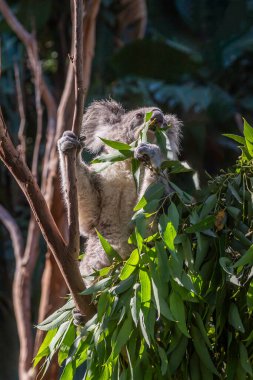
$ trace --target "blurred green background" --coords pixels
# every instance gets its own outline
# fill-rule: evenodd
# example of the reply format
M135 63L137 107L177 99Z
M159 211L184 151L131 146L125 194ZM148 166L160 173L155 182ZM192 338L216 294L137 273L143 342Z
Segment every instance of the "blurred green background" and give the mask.
M122 29L118 15L123 2L115 0L102 0L97 22L96 45L91 81L86 106L94 99L102 99L110 96L120 102L128 109L152 105L158 106L165 112L175 113L184 122L181 160L187 160L199 173L202 186L206 183L206 172L214 176L220 169L233 164L239 152L235 144L221 135L225 133L239 133L242 128L242 115L252 124L253 93L253 0L147 0L147 25L144 39L140 40L133 38L134 24ZM7 1L15 14L28 30L36 30L39 47L39 52L45 77L57 100L60 99L66 74L71 32L69 1L35 0ZM28 163L31 158L36 128L36 117L33 84L24 47L8 27L0 14L1 66L0 101L12 138L16 141L19 122L13 65L17 63L20 70L26 110L27 148ZM10 240L7 231L0 225L0 367L2 372L0 379L16 379L17 367L18 342L12 308L11 287L15 264ZM27 204L7 170L0 164L0 201L16 219L25 235L30 213ZM36 319L40 290L40 279L43 268L43 258L41 258L35 270L33 292L34 322ZM43 156L43 141L41 148L41 159Z

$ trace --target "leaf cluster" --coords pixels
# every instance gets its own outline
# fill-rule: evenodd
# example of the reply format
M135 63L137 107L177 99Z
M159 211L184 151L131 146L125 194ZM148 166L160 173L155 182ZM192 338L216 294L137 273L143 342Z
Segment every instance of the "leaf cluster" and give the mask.
M94 284L83 293L92 295L97 307L97 313L85 326L74 328L72 315L73 301L69 300L66 305L37 327L49 331L35 359L35 365L45 356L44 371L48 366L52 357L57 352L59 364L64 366L60 380L73 378L77 368L85 363L83 379L219 379L252 379L253 337L252 329L253 295L253 281L252 277L253 251L252 199L253 189L253 129L244 121L244 137L229 135L240 144L242 155L231 169L210 180L208 188L193 197L169 180L170 193L166 193L166 184L162 182L151 185L135 207L133 216L134 230L129 239L132 250L130 257L123 263L109 243L98 233L102 245L112 264L96 273ZM122 146L113 146L120 151Z

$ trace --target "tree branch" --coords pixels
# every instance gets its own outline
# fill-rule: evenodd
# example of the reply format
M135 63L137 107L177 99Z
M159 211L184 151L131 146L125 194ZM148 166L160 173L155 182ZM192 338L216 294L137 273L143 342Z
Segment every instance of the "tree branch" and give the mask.
M23 237L19 228L15 220L5 208L1 205L0 206L0 220L4 226L5 226L8 231L10 235L13 247L15 259L17 261L22 259L24 251L24 244Z
M31 326L30 283L30 277L24 264L24 241L20 230L14 219L4 207L0 205L0 219L10 234L14 252L16 264L13 289L13 299L20 344L19 377L23 380L31 380L33 375L31 370L33 339Z
M36 220L47 243L55 258L67 285L72 295L78 310L89 319L94 315L95 308L91 303L91 298L89 297L80 295L80 293L84 288L84 284L79 269L77 261L69 254L68 249L58 229L38 186L26 164L20 159L20 155L13 145L9 137L1 111L0 113L0 158L15 178L27 199L34 214Z

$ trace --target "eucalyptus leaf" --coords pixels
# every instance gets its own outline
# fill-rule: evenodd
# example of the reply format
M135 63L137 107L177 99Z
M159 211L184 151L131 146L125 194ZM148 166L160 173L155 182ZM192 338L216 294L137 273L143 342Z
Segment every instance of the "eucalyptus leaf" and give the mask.
M132 148L131 146L125 143L124 143L117 141L110 140L106 139L100 137L101 140L107 145L113 148L114 149L121 151L124 150L131 150Z
M104 237L96 230L97 235L102 246L109 259L112 263L113 259L115 259L119 261L121 261L122 260L120 256L116 251Z
M235 327L234 328L242 333L246 332L242 322L237 305L235 303L231 303L230 305L229 312L228 320L231 326Z
M210 355L203 339L199 330L194 326L192 326L191 332L192 334L193 344L196 351L200 359L207 368L214 374L218 376L219 374L212 361Z

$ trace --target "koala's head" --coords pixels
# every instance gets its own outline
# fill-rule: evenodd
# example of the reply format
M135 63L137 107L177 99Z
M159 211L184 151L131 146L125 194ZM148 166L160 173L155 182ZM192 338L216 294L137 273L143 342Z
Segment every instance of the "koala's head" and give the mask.
M120 104L112 100L107 100L103 101L95 101L88 107L83 117L81 136L85 136L85 147L93 153L97 153L108 150L99 137L114 140L130 143L137 139L145 123L145 114L151 112L152 112L151 119L152 125L156 127L165 128L171 144L171 149L175 156L176 157L179 150L180 139L181 135L181 123L175 116L170 114L164 115L162 111L156 107L145 107L126 112ZM154 138L154 133L151 129L149 132L151 141L149 142L155 143Z

